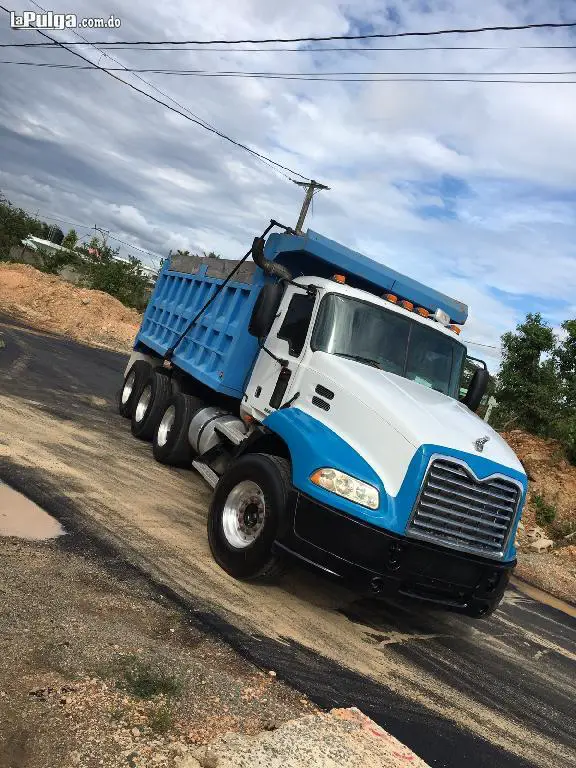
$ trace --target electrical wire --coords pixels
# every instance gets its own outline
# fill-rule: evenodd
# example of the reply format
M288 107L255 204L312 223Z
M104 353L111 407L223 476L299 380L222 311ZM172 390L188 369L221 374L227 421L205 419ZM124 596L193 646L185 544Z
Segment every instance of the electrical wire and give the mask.
M239 142L215 128L208 125L201 120L193 117L159 99L131 83L121 78L113 72L93 62L82 54L70 48L66 45L58 41L38 28L34 27L35 31L60 47L86 62L92 68L100 70L119 82L179 115L232 144L248 152L253 156L284 170L305 180L310 181L308 177L295 170L283 165L260 153L244 144ZM0 4L0 8L10 15L10 10Z
M363 34L357 35L338 35L283 38L235 39L231 40L221 39L206 40L152 41L93 41L93 45L199 45L197 46L279 43L316 42L342 40L355 40L388 39L410 37L424 37L454 34L471 34L498 31L518 31L536 29L548 29L571 28L576 27L576 22L543 22L520 25L506 25L488 26L473 28L454 28L426 31ZM78 45L82 44L73 42L69 45Z
M169 76L212 78L235 78L285 80L315 82L330 82L353 83L360 82L415 83L438 82L445 83L554 84L575 84L576 80L518 79L517 74L533 77L562 76L576 75L576 71L550 72L535 72L455 73L425 72L421 73L401 72L379 73L344 73L334 76L323 73L298 74L235 72L213 72L198 70L180 70L113 68L106 69L93 64L89 66L49 63L0 61L0 64L17 64L71 70L98 70L103 71L115 77L112 73L116 71L143 72ZM120 78L115 78L148 97L238 146L277 166L276 170L291 181L289 176L283 173L280 169L284 169L304 179L308 178L293 170L281 165L223 134L216 129L212 129ZM452 77L437 76L451 73ZM354 77L355 74L364 75L360 77ZM469 73L477 77L468 77ZM381 73L389 76L380 77Z
M194 118L199 121L208 129L217 130L215 127L206 121L187 107L163 91L154 84L145 79L135 72L133 72L134 76L140 81L173 103L180 109L184 110ZM75 35L87 44L91 46L103 56L120 65L122 71L129 71L127 67L118 59L111 55L106 53L103 47L91 42L76 30L72 30ZM273 170L291 181L292 179L279 169L276 168L266 160L260 158L262 162ZM61 44L57 42L55 43L33 43L29 45L45 45L58 48ZM42 11L47 12L36 0L29 0L33 5Z
M506 76L561 76L576 75L576 70L536 72L528 71L461 72L445 71L342 71L296 72L256 72L229 70L220 71L171 69L145 68L131 68L122 66L118 68L110 67L106 69L110 71L125 71L131 73L147 73L181 75L218 76L237 76L290 78L294 77L316 79L327 77L370 76L452 76L456 77L479 76L485 77ZM97 68L88 66L53 63L22 61L4 61L0 60L0 64L14 64L41 67L87 70Z
M153 47L143 48L138 45L120 45L109 42L105 44L86 42L90 45L98 46L97 50L127 50L148 52L153 51L167 51L216 53L243 52L265 52L269 53L290 52L304 53L313 52L351 52L368 53L374 51L396 52L425 51L503 51L526 50L569 50L576 49L576 45L535 45L513 46L436 46L380 47L372 46L368 47L326 46L321 47L277 48L238 48L172 47ZM57 48L57 44L47 43L0 43L0 48L32 48L36 47Z

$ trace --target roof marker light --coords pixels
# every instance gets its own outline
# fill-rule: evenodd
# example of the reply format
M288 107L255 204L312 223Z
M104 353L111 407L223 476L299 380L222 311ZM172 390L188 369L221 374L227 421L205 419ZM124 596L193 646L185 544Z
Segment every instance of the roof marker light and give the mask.
M400 303L402 307L406 309L407 310L412 311L414 310L414 306L412 302L406 300L402 300Z
M445 326L450 325L450 316L446 312L439 308L435 312L433 316L434 320Z
M452 324L450 326L449 324L450 331L451 330L458 335L461 333L461 328L456 325Z
M426 309L422 307L416 307L416 312L423 317L427 318L430 317L430 312Z
M345 284L346 280L345 276L341 274L334 274L332 278L334 281L340 284Z
M384 295L384 298L392 303L396 303L398 302L398 298L396 295L389 293Z

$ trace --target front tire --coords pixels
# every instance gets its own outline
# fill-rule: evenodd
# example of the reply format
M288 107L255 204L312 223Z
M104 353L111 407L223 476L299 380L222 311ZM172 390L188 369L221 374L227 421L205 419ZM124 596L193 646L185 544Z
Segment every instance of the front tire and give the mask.
M149 377L142 388L138 400L135 404L132 416L131 430L134 436L143 440L151 440L165 410L167 404L172 394L171 380L165 372L154 371Z
M211 551L217 563L228 573L235 578L243 580L269 580L278 576L286 569L284 559L274 548L274 542L286 519L290 482L290 464L284 459L263 454L248 454L235 461L221 478L215 490L208 518L208 538Z

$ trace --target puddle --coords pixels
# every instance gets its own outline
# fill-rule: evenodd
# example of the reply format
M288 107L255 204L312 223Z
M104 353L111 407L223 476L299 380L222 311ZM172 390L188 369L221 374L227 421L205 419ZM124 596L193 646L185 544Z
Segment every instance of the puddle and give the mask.
M66 533L60 523L26 497L0 482L0 536L20 538L30 540L40 541L55 538Z
M511 582L519 591L540 602L550 606L565 613L570 616L576 618L576 607L539 589L538 588L515 577L511 577Z

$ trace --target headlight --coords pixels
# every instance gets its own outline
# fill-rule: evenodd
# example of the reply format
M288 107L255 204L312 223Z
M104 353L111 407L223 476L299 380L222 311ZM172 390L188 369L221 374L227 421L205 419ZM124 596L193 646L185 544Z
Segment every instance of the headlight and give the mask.
M315 471L309 479L316 485L361 505L373 509L377 509L379 505L379 492L376 488L353 477L336 469L330 468L324 468Z

